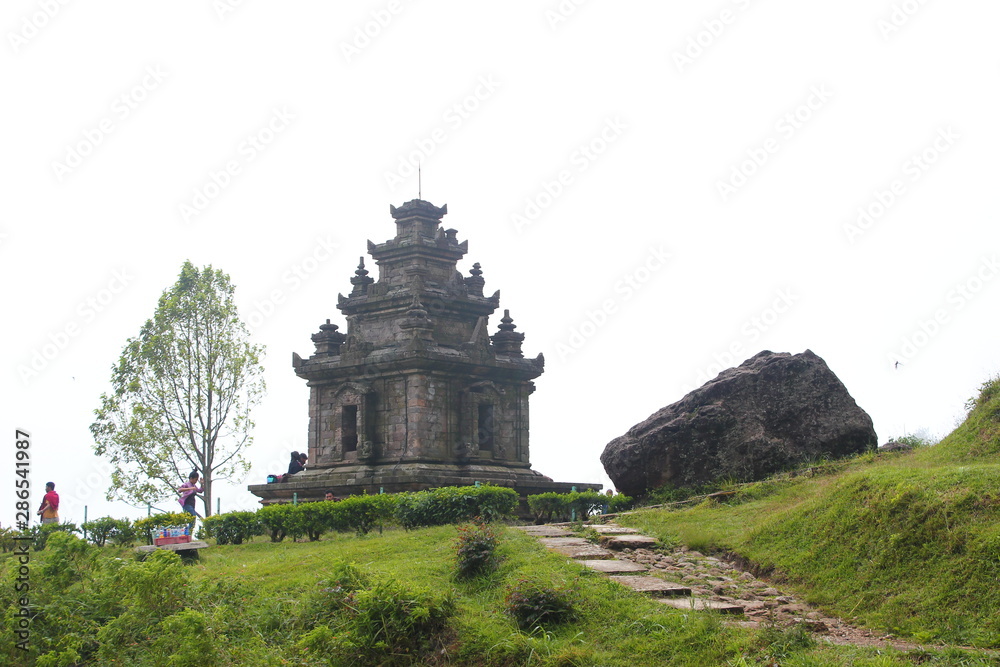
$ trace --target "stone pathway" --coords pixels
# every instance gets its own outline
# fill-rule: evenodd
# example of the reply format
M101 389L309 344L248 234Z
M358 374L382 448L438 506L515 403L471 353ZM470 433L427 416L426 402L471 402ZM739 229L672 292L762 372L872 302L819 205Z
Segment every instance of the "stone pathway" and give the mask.
M852 626L838 618L828 616L793 596L784 593L772 585L739 568L735 563L681 547L666 553L656 550L657 539L638 534L637 530L610 523L585 526L599 534L599 545L582 538L563 525L519 526L521 530L536 537L548 548L580 562L583 566L608 574L611 579L636 591L651 596L659 602L678 609L711 610L741 618L727 623L747 627L771 624L783 627L798 625L823 636L830 642L870 646L892 646L901 650L919 648L916 644L900 641Z

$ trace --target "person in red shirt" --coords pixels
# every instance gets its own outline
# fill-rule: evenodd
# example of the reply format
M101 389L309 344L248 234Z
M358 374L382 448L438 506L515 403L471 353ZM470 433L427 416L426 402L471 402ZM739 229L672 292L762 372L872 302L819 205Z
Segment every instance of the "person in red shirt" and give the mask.
M53 524L59 522L58 512L59 500L59 496L54 490L54 482L49 482L45 484L46 492L43 498L42 503L37 513L41 518L42 524Z

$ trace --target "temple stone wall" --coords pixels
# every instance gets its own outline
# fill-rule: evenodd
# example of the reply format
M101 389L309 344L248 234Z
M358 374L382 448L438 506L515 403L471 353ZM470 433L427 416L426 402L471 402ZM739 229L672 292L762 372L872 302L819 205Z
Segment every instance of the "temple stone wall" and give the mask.
M307 360L293 354L293 370L309 384L309 469L297 475L293 493L321 493L321 488L342 496L376 489L398 491L484 481L537 492L566 488L529 468L529 397L544 366L543 357L525 358L521 350L523 337L506 310L494 334L488 333L489 319L499 305L499 292L484 297L482 271L478 263L463 277L456 264L467 253L467 242L458 242L456 230L440 228L439 222L448 209L415 199L391 211L398 230L395 237L381 244L368 243L369 254L378 267L378 280L370 276L362 256L348 296L338 295L337 306L347 322L346 334L328 319L312 337L316 350ZM277 502L289 494L280 489L257 484L249 488L266 502ZM592 484L576 484L578 488L601 488Z

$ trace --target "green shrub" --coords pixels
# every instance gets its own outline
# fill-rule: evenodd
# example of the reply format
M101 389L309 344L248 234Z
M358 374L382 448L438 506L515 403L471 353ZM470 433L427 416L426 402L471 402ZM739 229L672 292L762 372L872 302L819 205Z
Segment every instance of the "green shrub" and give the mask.
M6 553L14 550L16 546L16 538L22 533L9 528L0 528L0 551Z
M554 519L559 520L569 515L569 503L568 494L562 494L554 492L549 492L540 494L529 495L527 499L529 508L534 514L536 522L549 522Z
M336 530L348 530L349 527L346 522L346 514L338 511L336 505L336 501L321 501L301 504L295 507L292 514L291 521L296 525L296 530L307 536L310 541L318 541L325 532Z
M87 538L98 547L102 547L109 542L118 546L131 546L136 540L137 532L132 522L128 519L116 519L109 516L86 522L80 526Z
M528 496L528 504L537 522L584 520L590 515L602 511L608 502L608 498L599 492L593 491L574 492L565 494L550 492Z
M334 503L331 509L331 521L341 530L353 530L359 535L367 534L376 527L381 527L392 522L398 501L398 495L379 494L351 496Z
M469 521L477 517L487 521L499 521L514 517L518 502L518 495L513 489L489 485L480 486L446 487L425 491L399 494L395 517L397 522L406 529L429 526L445 525Z
M289 504L274 504L267 505L258 510L256 514L259 521L264 530L264 534L268 534L272 542L280 542L286 537L289 532L293 522L292 518L293 506Z
M47 524L43 524L34 526L28 531L33 539L33 550L40 551L46 548L47 541L51 535L61 532L70 533L76 533L80 532L78 527L74 523L66 522L67 523Z
M241 544L246 541L250 541L255 535L263 534L264 529L261 518L260 512L236 511L204 518L203 525L207 537L214 538L219 545L234 544Z
M603 511L608 502L608 497L598 491L581 491L568 494L569 507L572 519L579 520L584 520L589 516Z
M153 652L165 660L164 664L170 667L210 667L219 664L219 639L204 613L191 609L185 609L164 619L160 624L157 638L153 643Z
M458 527L458 539L456 545L456 574L459 579L472 578L495 570L499 562L499 558L496 552L499 543L499 539L493 527L480 519L475 519L472 524Z
M613 513L617 513L633 509L635 505L635 499L629 496L622 494L619 494L609 497L608 502L609 508L609 512Z
M573 620L576 616L574 594L571 590L545 585L539 582L526 579L521 579L509 588L505 597L504 606L506 613L513 618L520 629L527 631L539 626L543 627L561 624Z
M67 531L54 531L47 539L46 549L48 553L40 568L40 575L46 579L46 583L58 587L66 587L82 576L82 572L92 556L91 550L94 549L86 541Z
M343 576L322 590L320 596L312 598L317 623L296 642L296 648L305 655L334 665L401 665L426 664L437 655L445 636L449 621L455 612L455 601L453 592L437 593L406 585L392 578L376 578L361 572L353 565L343 569Z
M145 560L128 562L118 568L109 582L118 597L121 612L97 630L99 664L134 664L141 661L135 659L136 654L148 649L147 644L159 636L158 626L166 618L183 610L186 606L186 593L189 580L188 570L184 568L178 554L165 550L155 550Z

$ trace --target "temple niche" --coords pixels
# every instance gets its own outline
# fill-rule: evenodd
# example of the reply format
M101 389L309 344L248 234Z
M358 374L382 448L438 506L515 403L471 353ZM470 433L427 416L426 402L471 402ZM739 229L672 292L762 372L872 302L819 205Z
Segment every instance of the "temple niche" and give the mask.
M457 242L457 231L439 226L448 209L417 199L389 210L396 223L396 236L382 244L368 243L368 253L378 269L378 280L371 277L362 256L347 296L339 295L337 307L346 319L346 333L328 319L311 338L316 350L306 360L293 352L293 371L309 385L308 469L284 483L252 485L248 488L264 503L321 499L327 490L339 496L488 483L511 487L523 496L550 491L601 489L599 484L559 483L531 469L529 457L529 398L544 367L544 357L525 358L522 352L523 337L506 309L493 335L489 334L489 317L500 307L499 291L485 297L483 272L477 262L464 277L456 265L467 253L468 241Z

